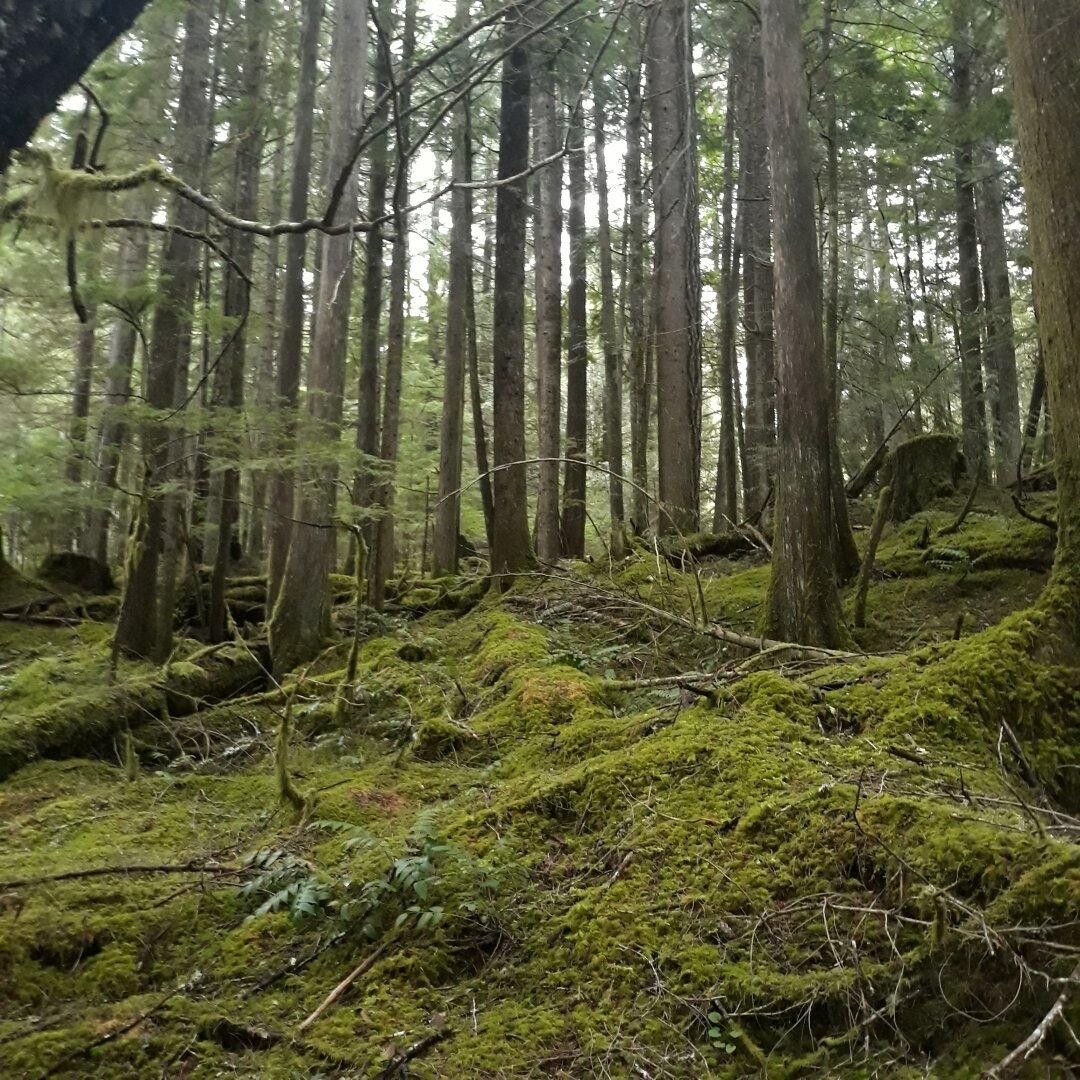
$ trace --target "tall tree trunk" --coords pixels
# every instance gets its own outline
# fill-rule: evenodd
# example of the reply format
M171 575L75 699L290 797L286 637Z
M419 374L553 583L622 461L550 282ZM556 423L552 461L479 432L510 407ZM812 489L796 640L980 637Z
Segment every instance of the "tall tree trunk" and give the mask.
M767 597L766 632L779 639L832 647L842 644L844 634L835 580L832 463L829 385L824 368L821 277L814 220L813 172L802 49L802 14L800 0L762 0L762 40L766 80L766 104L774 213L775 267L779 426L777 469L777 497L771 577Z
M452 175L455 186L451 193L451 223L444 372L439 451L438 499L432 538L432 568L435 576L457 572L460 519L465 380L468 357L467 302L472 246L472 193L465 185L471 182L471 138L468 101L463 99L456 110L453 135ZM469 0L458 0L455 25L462 30L468 24Z
M1000 177L1001 167L993 141L987 139L982 141L977 150L980 179L975 188L985 294L987 335L986 366L990 379L997 483L1003 487L1014 479L1020 452L1019 398L1008 254L1004 222L1004 199ZM984 96L990 97L988 85Z
M604 91L600 79L594 80L594 127L598 213L597 243L599 252L601 307L600 324L604 353L604 394L603 405L604 452L609 472L608 480L611 554L616 558L622 558L626 549L623 473L622 351L616 325L616 320L606 158L605 109Z
M700 283L698 260L698 216L695 99L693 81L689 0L660 0L649 14L647 41L652 139L654 212L656 221L656 323L654 332L656 357L658 468L661 531L696 531L699 518L701 399Z
M493 342L492 347L495 408L493 437L494 473L493 493L495 513L491 567L496 588L503 590L513 583L506 575L528 568L532 563L528 522L526 471L522 462L525 457L524 386L524 312L526 209L526 178L520 175L527 169L529 146L530 79L529 54L524 44L516 43L524 24L516 10L506 17L505 36L508 51L503 63L499 132L498 186L496 197Z
M356 445L360 458L353 491L354 504L361 514L361 534L370 553L374 546L374 521L367 513L371 508L373 489L373 463L379 456L379 348L384 276L383 255L383 229L377 228L368 232L365 238L364 282L357 398L357 420ZM369 153L367 215L369 220L378 220L385 213L389 172L388 139L385 132L374 137ZM374 44L374 93L378 98L390 88L390 42L376 40ZM383 33L388 33L390 6L388 0L379 0L378 20ZM387 110L384 106L373 116L373 123L377 128L385 121ZM352 551L355 538L351 533L349 570L352 566Z
M118 274L122 311L112 326L109 339L105 388L105 410L102 418L96 478L96 498L90 512L83 546L86 553L104 563L108 558L109 523L112 517L112 492L116 485L121 452L127 429L124 412L132 392L133 365L139 337L136 321L139 317L138 305L129 304L133 294L144 284L149 260L149 232L141 229L126 230L120 245ZM153 210L148 208L147 218Z
M722 188L720 214L720 259L717 297L720 328L718 347L719 388L721 412L713 526L714 532L720 532L738 519L737 486L737 444L734 387L736 375L735 336L735 321L738 315L736 276L733 272L733 226L734 152L740 53L734 46L729 53L725 115Z
M306 462L286 568L269 626L271 650L275 672L282 673L315 655L330 627L329 575L334 569L336 548L335 491L338 471L335 465L312 456ZM353 285L354 239L349 233L326 236L322 244L315 334L308 354L307 403L313 437L326 446L336 446L340 438L349 310ZM344 222L354 218L357 198L357 169L348 167L350 138L359 121L365 76L368 40L366 10L363 0L341 0L337 8L331 69L332 84L327 177L328 196L343 171L348 177L333 221Z
M270 413L274 404L274 386L280 267L280 237L274 235L267 244L265 277L263 282L264 300L259 347L259 364L255 382L255 405L264 419L256 418L252 449L256 455L264 454L271 448L261 430L264 423L270 424ZM253 560L261 560L264 554L266 518L267 471L260 467L252 471L250 519L244 548ZM276 221L282 218L284 195L285 139L279 135L273 154L271 193L268 210L271 220Z
M223 311L230 339L215 376L215 405L233 415L228 426L233 433L226 451L227 464L221 476L221 489L214 562L212 569L207 631L211 642L225 641L228 635L225 594L227 573L239 520L240 466L239 411L243 403L247 336L245 319L250 301L247 285L240 275L252 276L255 234L238 230L230 240L231 255L236 265L226 267ZM264 0L244 0L244 23L247 37L242 76L244 113L238 124L235 143L234 202L236 215L248 220L258 216L261 157L265 135L263 96L268 19Z
M831 64L833 41L832 21L834 0L825 0L824 48L827 56L825 75L826 82L825 97L827 133L826 201L828 240L828 273L825 303L824 347L825 351L825 372L829 404L829 411L833 516L835 530L834 547L837 577L844 582L858 573L860 558L850 524L839 441L840 376L838 350L840 262L839 251L839 131L835 79Z
M483 400L480 374L473 273L470 265L467 303L470 395L478 478L485 528L485 532L489 553L494 550L494 507L493 482L490 470L487 435L483 409Z
M569 243L569 278L567 296L567 373L565 454L566 460L562 493L561 546L563 557L584 558L586 511L587 396L588 343L587 332L587 247L585 217L586 184L583 117L580 102L570 117L568 141L571 151L568 162L569 202L567 216L567 232Z
M287 460L294 448L305 318L304 283L306 236L297 232L286 239L286 261L283 288L281 330L275 386L278 405L283 413L283 439L282 456ZM294 140L288 211L291 220L302 220L307 214L311 169L314 113L320 29L324 0L302 0L302 22L298 81L293 113ZM276 469L271 476L269 510L269 550L267 570L267 608L272 610L283 577L292 534L294 469L287 464Z
M953 104L957 129L955 155L955 179L959 281L959 340L963 447L969 470L986 474L989 464L979 322L981 308L975 198L972 178L973 150L970 138L962 129L970 120L972 54L970 0L953 0Z
M400 92L399 103L400 116L396 126L397 156L393 202L395 214L395 232L392 246L389 288L390 293L387 333L387 350L380 451L380 457L388 466L397 462L399 445L401 388L403 363L406 340L406 308L408 281L408 219L405 209L408 203L409 163L406 153L410 129L407 113L411 102L411 83L405 83ZM381 513L376 523L375 551L371 561L369 600L376 609L382 609L385 597L385 586L393 569L395 550L394 481L390 476L381 480L374 503ZM416 0L406 0L400 69L408 71L415 51L416 31Z
M559 497L562 355L562 200L563 170L561 157L539 172L537 187L538 219L536 235L535 299L538 444L538 471L536 525L536 553L542 563L556 562L561 554ZM561 147L558 113L558 90L553 60L540 69L536 96L537 150L541 160L555 154Z
M1043 344L1048 400L1055 427L1055 468L1058 485L1057 554L1049 594L1075 644L1080 618L1080 430L1080 298L1080 248L1075 241L1080 232L1080 141L1076 136L1076 88L1080 83L1080 9L1070 0L1007 0L1009 55L1013 74L1015 110L1038 288L1040 337Z
M140 538L132 554L116 631L116 645L125 652L162 661L167 656L171 641L171 589L158 589L158 568L166 532L165 498L160 490L176 444L175 434L156 417L142 424L142 455L145 463ZM162 412L174 406L181 367L186 370L185 350L189 350L194 289L199 263L199 242L173 231L166 238L159 271L158 298L153 317L145 394L149 407ZM213 0L188 0L172 170L186 182L198 187L202 180L208 152L206 133L209 117L209 80ZM187 200L175 199L171 219L180 228L198 231L202 212Z
M630 522L632 532L640 537L649 527L648 482L648 433L649 425L648 384L646 378L646 334L644 260L645 207L641 155L643 125L641 14L636 14L632 22L627 73L628 98L624 179L627 207L625 246L627 266L626 307L630 388L630 448L632 480Z
M773 291L770 227L770 188L764 108L764 84L760 34L755 26L749 26L740 42L746 58L740 113L740 194L742 219L743 279L746 366L745 423L746 463L743 479L745 514L756 513L764 503L771 481L775 441L774 424Z

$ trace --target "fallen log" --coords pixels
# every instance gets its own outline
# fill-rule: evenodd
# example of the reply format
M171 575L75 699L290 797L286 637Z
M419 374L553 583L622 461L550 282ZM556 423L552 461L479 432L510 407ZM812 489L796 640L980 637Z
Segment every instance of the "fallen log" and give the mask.
M203 705L226 699L247 689L264 685L266 657L256 655L266 647L251 650L234 644L203 655L199 662L177 661L161 672L94 690L23 715L10 715L0 718L0 780L7 777L27 763L40 758L56 759L109 752L117 735L166 715L179 718L198 711Z

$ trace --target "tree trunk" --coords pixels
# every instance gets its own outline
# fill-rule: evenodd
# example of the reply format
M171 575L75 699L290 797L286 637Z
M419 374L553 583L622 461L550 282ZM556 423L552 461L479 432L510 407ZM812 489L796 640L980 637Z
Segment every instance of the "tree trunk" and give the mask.
M158 568L166 533L166 501L159 489L179 441L158 416L143 423L142 448L146 470L144 478L143 535L131 554L125 593L117 623L116 640L118 648L133 655L164 661L171 645L171 587L159 590ZM181 369L187 370L185 352L190 349L192 307L200 253L198 242L177 232L167 234L159 271L158 298L153 317L145 393L148 406L160 413L174 406ZM173 171L190 185L201 185L208 153L206 134L209 116L208 78L210 69L212 0L190 0L186 13ZM188 201L175 198L171 219L180 228L198 230L203 212Z
M766 79L766 105L774 212L775 268L779 427L777 470L777 496L771 578L767 596L766 633L775 638L828 647L841 646L844 636L835 579L832 462L829 386L824 367L821 277L814 220L813 172L801 38L802 17L800 0L762 0L762 40Z
M770 189L764 109L764 86L760 34L752 25L739 42L746 59L740 111L740 193L742 218L743 278L746 367L745 423L746 463L743 479L745 514L754 513L764 504L772 476L775 439L773 331L773 274L770 234Z
M148 0L88 0L74 5L70 0L39 0L33 3L20 1L3 5L3 33L0 37L0 100L5 104L0 116L0 175L7 170L13 152L27 144L41 120L55 108L61 97L117 37L128 29L145 6Z
M524 25L516 10L506 17L505 38L508 51L503 63L499 133L498 187L496 197L495 261L493 291L493 363L494 397L498 404L494 416L494 522L491 566L495 587L503 591L513 583L508 575L532 565L529 533L526 479L525 456L524 388L524 305L526 214L526 178L520 175L528 166L529 144L530 80L529 54L523 44L514 44Z
M606 158L605 107L603 88L600 79L594 81L594 126L598 215L597 243L599 252L600 285L601 301L600 326L604 352L604 394L603 405L604 454L610 474L608 478L610 531L610 549L613 557L620 558L625 554L625 515L623 482L622 353L616 323Z
M297 512L285 572L269 626L274 671L281 674L315 655L329 629L330 601L327 579L334 568L336 548L335 493L338 470L332 461L307 460L297 503ZM326 448L336 446L340 438L348 324L353 280L354 238L347 233L323 238L315 331L308 357L307 402L313 438ZM334 221L348 221L353 217L357 196L357 169L348 167L349 143L359 121L366 70L368 38L364 0L341 0L337 10L331 66L332 82L327 178L328 196L340 175L347 170L347 179Z
M737 483L737 444L734 387L736 374L735 335L735 321L737 317L737 286L733 272L733 224L734 156L740 53L734 46L729 53L724 136L722 189L720 215L720 259L717 298L720 329L718 344L718 362L721 417L714 508L713 531L719 533L738 520Z
M295 432L305 320L304 283L306 235L298 233L289 235L286 241L286 261L283 287L281 332L276 373L276 398L283 415L282 433L283 437L282 456L287 459L295 447ZM300 65L293 114L294 141L288 210L291 220L302 220L307 214L311 169L314 113L320 29L324 0L302 0L302 26L300 46ZM269 551L267 569L267 611L273 610L284 573L292 533L294 470L287 464L273 471L270 483L269 520Z
M586 510L587 394L588 343L587 336L587 247L585 219L586 186L583 118L580 103L570 116L568 141L571 151L568 162L569 203L567 217L567 231L569 243L569 279L567 297L567 369L565 466L561 523L562 553L565 558L584 558Z
M1080 354L1080 250L1075 241L1080 232L1080 141L1076 136L1076 88L1080 83L1080 11L1071 0L1007 0L1009 56L1013 73L1015 112L1028 207L1039 304L1039 332L1043 344L1048 401L1054 422L1058 507L1057 555L1048 594L1075 644L1080 604L1080 368L1075 360Z
M208 618L209 641L222 642L229 636L225 594L227 574L239 519L240 469L239 411L243 404L247 336L246 319L250 297L241 273L251 278L254 252L254 233L238 231L231 236L230 253L237 266L226 266L223 311L230 340L217 369L215 383L215 406L233 414L228 426L233 435L226 450L227 465L222 473L215 554L211 578ZM242 92L245 113L236 124L234 178L235 212L247 221L258 217L261 155L265 136L263 93L268 22L264 0L245 0L244 21L247 37L242 74Z
M969 138L961 131L955 148L955 186L957 210L957 244L959 275L959 334L962 424L964 453L971 471L986 474L989 464L979 324L981 308L975 199L972 178L973 148ZM970 0L953 0L953 101L955 118L958 128L969 122L971 99L971 70L972 56Z
M542 563L555 563L561 553L559 496L562 353L562 202L563 168L561 157L538 173L537 189L538 213L535 278L538 457L536 528L536 553ZM558 116L557 83L551 61L540 70L536 97L537 151L541 159L554 155L561 147Z
M136 322L140 314L136 307L127 306L132 294L144 284L149 260L149 232L141 229L127 230L121 240L117 283L121 291L123 310L114 323L110 332L105 387L105 410L102 418L95 488L95 502L90 511L83 547L87 554L103 563L108 561L109 524L111 517L112 492L116 485L121 451L127 431L124 410L131 396L133 365L139 338Z
M701 416L700 282L698 260L698 219L695 100L693 83L690 14L687 0L660 0L648 17L648 59L656 231L656 323L654 332L656 357L658 468L661 531L693 532L698 528Z
M490 470L487 435L483 410L482 390L480 377L473 273L470 265L467 302L470 393L477 469L489 556L494 549L494 507L493 482Z
M1013 481L1020 452L1019 397L1008 254L1004 222L1004 199L1000 177L1001 167L993 141L987 139L978 147L979 180L976 191L976 198L985 294L987 335L986 366L990 377L994 442L996 454L996 481L1000 487ZM990 87L986 86L985 97L990 98Z
M825 307L824 343L825 355L825 372L829 403L832 497L835 532L834 545L837 578L847 581L859 571L860 560L849 519L839 441L840 375L838 357L839 293L840 269L839 244L839 130L834 76L831 68L833 0L825 0L824 48L827 56L825 73L826 85L825 97L827 132L826 200L828 239L828 274Z
M627 74L628 98L624 184L626 191L627 213L625 242L627 267L627 329L631 402L630 406L631 472L632 479L630 520L631 530L637 536L643 535L649 527L648 484L648 430L649 426L648 385L646 377L646 336L644 262L645 207L641 157L643 106L641 87L642 42L640 13L632 23Z
M407 113L411 102L411 82L402 87L399 100L400 118L397 128L397 161L393 199L395 214L395 232L392 248L389 288L390 294L387 334L387 350L380 455L388 467L398 461L401 389L403 361L406 341L406 308L408 281L408 219L404 209L408 203L408 160L405 155L410 129ZM381 609L385 598L385 586L393 569L395 549L394 496L394 480L388 476L379 485L375 503L381 514L376 523L375 553L371 561L369 600L374 608ZM402 71L409 69L415 51L416 29L416 0L406 0L401 58Z
M451 225L442 411L440 429L438 495L432 538L432 569L435 576L456 572L458 567L464 413L464 396L468 346L467 317L468 282L472 252L472 192L464 185L471 182L471 157L468 101L463 99L456 111L453 136L452 177L455 184L450 197ZM454 24L463 29L468 23L468 0L459 0Z

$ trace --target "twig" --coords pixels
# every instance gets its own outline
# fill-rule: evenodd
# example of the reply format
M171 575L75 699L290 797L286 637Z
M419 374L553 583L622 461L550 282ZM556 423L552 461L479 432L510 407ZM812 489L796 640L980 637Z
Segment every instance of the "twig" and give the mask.
M400 1053L394 1054L378 1075L378 1080L389 1080L403 1073L409 1061L413 1060L444 1039L450 1034L450 1029L444 1026L428 1034Z
M192 862L172 864L135 864L84 869L64 872L32 878L0 881L0 890L24 888L51 883L114 875L190 873L209 873L216 874L239 873L242 869L235 866L208 862Z
M385 940L378 946L356 967L337 984L320 1004L297 1028L298 1033L302 1033L310 1027L338 1000L347 992L349 988L377 962L393 942L392 937Z
M1057 998L1049 1010L1028 1036L999 1062L984 1073L987 1078L999 1078L1020 1060L1025 1060L1040 1046L1055 1023L1062 1017L1064 1008L1072 988L1080 979L1080 963L1073 970Z

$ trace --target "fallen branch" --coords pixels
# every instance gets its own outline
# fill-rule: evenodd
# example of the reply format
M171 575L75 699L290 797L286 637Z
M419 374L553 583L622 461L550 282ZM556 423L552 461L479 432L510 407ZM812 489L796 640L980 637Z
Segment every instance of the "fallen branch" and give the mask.
M983 1075L988 1078L1002 1077L1013 1065L1020 1061L1025 1060L1040 1046L1055 1023L1062 1018L1064 1009L1072 989L1080 980L1080 963L1073 970L1057 998L1049 1010L1028 1036L1016 1047Z
M405 1050L393 1055L378 1075L378 1080L390 1080L402 1074L408 1063L447 1037L450 1033L450 1029L444 1026L428 1034L409 1047Z
M302 1033L312 1026L328 1009L348 991L350 987L378 961L394 941L392 937L385 940L378 946L356 967L337 984L319 1005L297 1028L298 1033Z
M1031 522L1041 525L1049 529L1055 533L1057 532L1057 522L1050 518L1028 511L1017 494L1013 493L1011 497L1014 506L1020 516Z
M206 873L217 874L238 873L242 870L236 866L212 862L189 861L185 863L169 864L132 864L91 868L57 873L30 878L0 881L0 890L8 890L32 887L45 884L115 875L144 875L190 873Z

